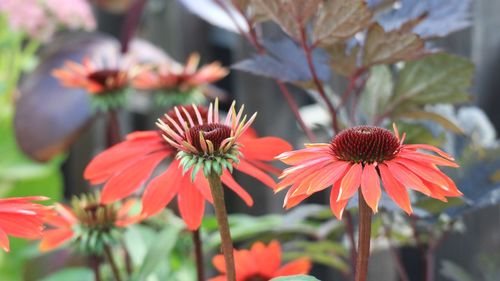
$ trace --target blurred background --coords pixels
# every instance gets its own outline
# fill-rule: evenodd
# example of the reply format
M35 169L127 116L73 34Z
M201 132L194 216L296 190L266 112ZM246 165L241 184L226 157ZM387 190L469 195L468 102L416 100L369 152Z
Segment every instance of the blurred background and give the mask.
M470 185L487 183L497 193L487 193L492 202L464 213L461 218L462 230L451 232L437 249L436 260L450 262L436 268L436 272L449 271L456 273L437 274L436 281L500 280L500 206L496 200L500 198L498 190L500 183L500 153L490 153L464 176ZM187 0L148 0L145 4L136 36L165 51L175 61L184 62L192 52L201 53L202 64L217 61L228 67L255 54L254 50L244 37L206 22L186 7L202 5L207 1ZM52 165L43 168L23 162L21 175L7 166L0 166L0 185L3 196L32 194L36 188L51 189L48 195L56 199L63 198L89 190L89 185L82 179L82 171L92 157L104 147L102 129L105 121L97 115L94 122L90 122L88 110L84 105L85 97L82 93L79 99L60 99L58 106L66 107L67 111L56 118L68 119L57 126L62 130L71 131L67 126L80 128L76 132L59 137L53 134L54 138L42 140L59 144L71 142L67 155L54 160ZM486 115L483 135L493 136L491 142L496 143L496 133L500 128L500 80L497 75L500 71L500 18L500 0L475 0L469 7L471 26L434 41L435 46L453 54L469 58L476 66L471 92L471 104L479 107ZM232 99L245 104L249 112L258 111L259 115L254 126L261 136L272 135L282 137L298 148L308 141L294 120L292 113L279 93L279 88L273 80L232 69L228 76L215 84L228 95L223 101L225 108ZM260 216L271 213L283 213L282 204L284 193L276 195L256 180L241 175L242 185L247 186L256 204L251 208L242 205L240 200L229 194L229 212ZM122 27L127 18L127 11L135 2L131 0L94 0L92 4L97 31L114 37L118 40L124 36ZM124 132L154 128L155 120L163 113L161 109L155 108L143 97L135 95L129 103L129 109L118 116L125 126ZM43 125L34 128L28 120L37 117L34 107L45 111L56 110L54 105L41 98L24 102L24 108L17 110L17 135L27 134L23 150L37 151L37 144L30 143L28 136L45 132L51 135ZM72 51L86 44L102 44L93 42L84 31L58 31L51 40L43 44L38 51L42 62L47 56L53 60L54 52ZM399 281L396 267L383 239L374 243L376 249L370 264L370 280ZM2 253L0 257L0 280L39 280L35 275L24 271L22 279L18 279L19 265L32 257L34 249L28 249L20 255L6 255ZM289 87L301 107L307 124L327 122L316 110L314 100L297 87ZM410 272L419 268L416 248L401 246L402 261L408 265ZM338 270L319 265L312 274L323 280L344 280ZM285 36L279 27L272 23L263 23L262 32L268 38L279 40ZM341 93L347 86L347 80L334 74L331 80L332 90ZM328 204L327 193L313 196L309 203ZM138 57L142 55L155 59L154 50L139 49ZM20 88L21 102L23 98L23 88L33 91L29 84L34 82L28 78ZM316 125L320 141L328 141L329 137ZM70 37L82 38L72 45L66 41ZM7 151L10 144L6 144L2 151ZM1 136L0 146L4 144L4 136ZM25 179L26 171L30 171L30 177ZM411 281L424 280L414 276ZM36 262L30 267L41 267ZM480 157L473 152L471 158ZM181 2L193 2L188 6ZM48 118L45 122L57 122Z

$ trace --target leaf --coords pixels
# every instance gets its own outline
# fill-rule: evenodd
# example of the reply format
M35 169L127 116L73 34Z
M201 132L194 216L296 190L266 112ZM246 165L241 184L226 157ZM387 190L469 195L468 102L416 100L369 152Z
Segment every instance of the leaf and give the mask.
M445 260L441 262L441 266L440 273L445 277L446 277L452 281L471 281L476 280L476 279L469 275L466 271L456 264L450 261L446 260Z
M131 279L137 281L146 280L148 276L155 271L160 264L166 264L167 257L174 247L178 238L180 232L180 228L172 226L168 226L157 234L155 238L150 241L151 242L146 255L141 266L133 275Z
M439 124L445 128L457 134L464 134L463 130L456 124L451 120L450 120L444 116L434 112L425 111L423 110L414 110L416 111L403 112L398 115L398 117L408 118L413 119L419 119L430 120L435 122Z
M392 75L389 68L384 65L379 66L375 66L370 69L370 75L368 79L360 100L360 104L363 114L369 119L367 120L372 120L374 116L381 114L385 108L392 94L393 88L394 87L392 79Z
M305 27L310 18L313 16L322 0L275 0L271 1L267 0L253 0L254 5L266 13L269 18L275 22L288 34L292 37L299 40L301 39L301 29Z
M395 88L394 95L391 102L395 109L397 105L397 112L406 111L417 106L421 106L429 104L446 103L454 103L467 100L468 96L467 91L471 84L474 71L474 66L469 60L453 55L441 53L433 55L423 59L405 64L404 68L400 72Z
M464 201L461 198L457 197L452 197L448 198L448 202L442 202L442 201L427 197L422 197L421 199L416 202L413 203L414 206L422 209L428 212L433 215L438 215L442 213L447 209L453 207L461 206L464 205Z
M231 5L230 1L224 0L220 0L224 7L219 6L216 1L210 0L199 0L195 1L189 0L180 0L181 3L190 11L211 24L235 33L240 33L240 30L247 33L249 28L243 15ZM242 6L247 1L238 1Z
M302 49L291 40L287 38L276 42L265 41L264 44L269 53L264 55L257 55L250 59L244 60L233 65L232 68L243 71L249 72L253 74L276 79L286 82L309 81L313 79L309 69L306 57ZM330 68L328 64L328 57L325 52L320 49L313 50L313 62L316 68L319 79L325 81L330 79Z
M313 31L312 35L314 44L320 43L324 46L333 44L351 37L366 27L371 23L372 14L363 0L340 1L334 0L326 0L321 6L313 24Z
M293 276L279 277L271 279L270 281L320 281L320 280L312 276L304 275L295 275Z
M330 65L337 74L349 77L356 73L358 69L358 57L360 49L360 45L356 44L351 48L346 42L341 42L336 44L329 46L325 48L330 56Z
M400 7L387 12L380 16L379 21L385 30L391 30L399 28L406 22L425 16L423 20L413 28L413 32L419 35L423 38L436 37L443 37L449 34L463 29L471 25L471 16L470 14L472 1L468 0L452 0L448 1L434 0L403 0Z
M93 280L94 276L93 271L87 268L78 268L74 267L76 268L67 268L63 270L57 272L49 276L39 280L40 281L65 281L69 280L74 281L84 281Z
M368 30L364 48L363 66L367 67L378 64L391 64L396 62L413 60L424 56L426 53L424 42L417 34L413 33L409 30L414 23L409 23L401 28L400 29L386 32L378 23L374 23Z

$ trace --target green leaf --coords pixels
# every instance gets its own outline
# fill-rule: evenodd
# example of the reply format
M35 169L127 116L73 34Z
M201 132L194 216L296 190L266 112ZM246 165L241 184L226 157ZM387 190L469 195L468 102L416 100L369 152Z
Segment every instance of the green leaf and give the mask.
M65 281L69 280L74 281L84 281L93 280L94 276L93 271L87 268L68 268L63 270L62 270L55 273L49 276L39 280L40 281Z
M391 102L396 112L404 112L411 108L428 104L447 103L453 103L466 101L469 95L467 91L471 84L474 71L474 65L467 59L453 55L441 53L433 55L418 61L411 62L406 64L399 74L399 78L396 84L394 92L394 96Z
M403 112L398 116L400 117L414 119L419 119L430 120L435 122L439 124L445 128L457 134L464 134L463 130L457 125L452 121L448 119L444 116L434 112L432 112L421 110L415 110L413 111Z
M377 115L382 113L386 106L392 94L393 88L394 87L390 70L388 66L382 65L380 66L375 66L370 69L370 76L367 82L366 81L366 86L361 97L360 104L362 111L370 119Z
M320 280L312 276L306 275L296 275L292 276L280 277L271 279L271 281L320 281Z
M448 202L443 202L439 200L433 198L425 197L413 204L416 207L423 209L428 212L434 215L437 215L443 212L447 209L454 207L460 206L464 204L464 201L460 198L456 197L452 197L448 198Z
M135 273L132 277L131 280L139 281L146 280L149 275L155 271L160 264L167 264L167 258L174 247L177 241L180 232L180 228L172 226L169 226L163 230L158 233L155 238L150 241L150 245L148 249L147 253L141 266Z

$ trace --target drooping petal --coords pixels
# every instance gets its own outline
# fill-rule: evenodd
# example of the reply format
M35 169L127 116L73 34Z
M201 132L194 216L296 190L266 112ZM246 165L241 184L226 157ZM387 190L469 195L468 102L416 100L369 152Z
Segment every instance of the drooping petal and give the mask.
M348 171L344 176L341 181L339 196L336 200L346 200L352 197L356 192L360 186L361 182L362 170L362 164L352 164Z
M311 264L310 260L306 258L302 258L288 263L283 266L277 271L276 271L274 275L275 277L284 276L300 275L309 273L310 270L312 265Z
M261 138L247 138L241 139L240 143L242 144L240 151L244 158L268 161L274 160L276 156L284 152L292 149L291 145L283 139L275 137L263 137Z
M179 207L179 211L181 216L186 224L189 230L193 231L199 228L202 220L205 208L205 199L199 191L191 181L188 176L183 179L182 184L179 191L177 199Z
M249 193L242 187L237 183L229 172L225 171L224 171L221 177L222 182L235 192L239 197L243 199L245 203L249 206L253 206L253 200Z
M361 190L364 198L366 202L371 208L375 214L378 210L378 203L380 199L381 195L380 182L379 177L376 170L375 165L371 164L364 165L361 181Z
M454 162L434 155L426 154L414 151L404 150L402 150L402 151L398 153L398 157L400 157L412 160L419 162L430 163L443 166L455 167L456 168L460 166Z
M348 199L344 200L337 200L339 196L341 182L340 180L333 184L333 186L330 195L330 207L332 212L339 220L342 219L342 216L345 208L348 202Z
M407 213L410 214L413 212L412 209L410 199L407 191L404 186L397 181L392 174L388 167L384 164L378 165L383 184L386 191L390 198Z
M236 167L236 169L244 173L257 179L269 187L275 190L276 184L272 177L271 177L267 174L261 170L255 167L243 159L240 159L240 161Z
M293 151L285 152L275 157L285 163L289 165L296 165L300 163L304 163L315 159L327 156L332 156L328 153L330 145L328 144L319 144L313 148L307 148L299 150Z
M124 198L128 196L140 188L151 175L156 167L170 152L161 151L149 155L143 158L117 174L116 174L107 182L102 191L101 200L102 203L111 203Z
M198 173L196 176L194 183L197 188L202 195L203 195L205 199L211 203L213 203L213 200L209 184L207 180L204 176L203 173Z
M436 147L431 145L423 144L409 144L402 146L405 148L415 150L419 149L428 150L432 151L445 158L449 160L454 161L454 158L450 155Z
M401 165L394 161L386 161L384 162L389 169L392 175L403 185L407 188L410 188L421 192L426 195L430 195L430 191L420 179L419 177L415 175L412 171L408 170L405 166Z
M164 173L154 178L147 186L142 197L142 209L141 213L148 217L156 214L165 208L175 196L181 187L182 171L178 166L178 161L173 161Z
M253 244L250 250L254 259L255 266L263 275L268 276L272 276L275 271L279 269L281 262L281 247L277 241L272 241L267 247L261 242L257 242Z
M216 270L222 273L226 273L226 269L224 256L222 255L216 255L212 260L212 262Z
M57 248L63 244L67 242L72 239L73 235L73 231L69 228L64 228L60 229L56 229L48 230L44 231L44 233L40 244L39 247L41 251L48 251Z

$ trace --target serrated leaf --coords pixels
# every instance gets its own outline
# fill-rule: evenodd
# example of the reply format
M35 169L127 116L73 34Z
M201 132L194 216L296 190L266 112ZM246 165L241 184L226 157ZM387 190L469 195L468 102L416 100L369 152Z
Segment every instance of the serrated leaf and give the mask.
M271 1L267 0L253 0L253 4L266 13L269 18L275 22L288 34L292 37L297 39L301 39L301 28L304 28L309 20L313 16L322 0L275 0Z
M241 61L233 65L232 68L252 73L253 74L276 79L286 82L308 81L312 80L312 78L304 52L295 42L288 38L275 42L265 41L264 44L269 53L264 55L257 55L252 58ZM319 79L323 81L329 80L331 75L328 63L328 57L324 51L316 48L313 52L313 62L317 71Z
M441 53L433 55L418 61L407 63L401 71L394 90L394 96L391 102L393 106L397 104L397 112L408 110L410 108L420 105L463 101L468 95L467 91L471 84L472 78L474 71L474 65L467 59L453 55Z
M358 67L358 57L360 49L360 45L356 44L353 48L348 48L348 43L341 42L325 48L330 55L330 64L335 73L345 76L349 77L353 75L357 71Z
M363 114L366 115L367 119L370 120L375 116L382 113L385 109L392 94L393 88L394 87L393 82L392 76L390 70L387 66L382 65L370 68L370 75L366 83L366 85L361 97L360 104Z
M432 112L421 110L414 110L416 111L403 112L397 115L399 117L414 119L418 119L429 120L433 121L439 124L445 128L457 134L464 134L463 130L456 124L451 120L450 120L444 116L434 112ZM392 116L395 117L397 116Z
M413 60L424 56L426 53L424 42L417 34L411 32L409 26L404 26L400 29L386 32L380 24L376 23L369 28L364 46L363 66L367 67L378 64L391 64L396 62ZM408 23L408 25L412 25L415 23Z
M362 0L341 1L333 0L325 0L318 10L318 14L313 24L313 44L330 45L349 38L366 27L371 23L372 13L368 8L366 3Z
M320 280L312 276L304 275L295 275L293 276L279 277L271 279L270 281L320 281Z
M379 17L379 21L386 30L392 30L398 28L408 21L416 19L425 15L424 19L412 29L414 32L424 38L435 37L442 37L470 26L471 22L471 6L472 2L469 0L451 0L447 1L435 0L402 0L398 9L391 10L383 14Z

